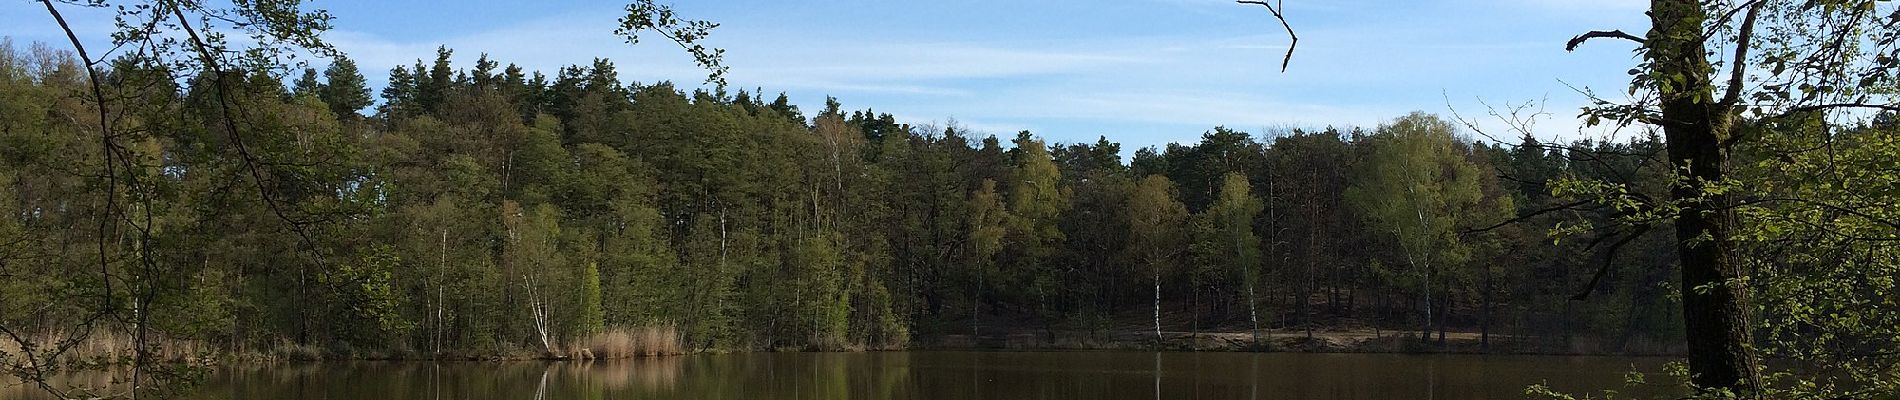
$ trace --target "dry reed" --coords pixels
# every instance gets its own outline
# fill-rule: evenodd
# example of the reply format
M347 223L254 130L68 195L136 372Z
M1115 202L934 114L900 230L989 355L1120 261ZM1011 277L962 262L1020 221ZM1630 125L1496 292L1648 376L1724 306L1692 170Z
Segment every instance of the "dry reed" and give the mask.
M570 355L578 357L608 359L676 355L684 353L678 332L675 327L669 325L632 328L613 328L592 335L579 342L585 345L575 351L570 351Z

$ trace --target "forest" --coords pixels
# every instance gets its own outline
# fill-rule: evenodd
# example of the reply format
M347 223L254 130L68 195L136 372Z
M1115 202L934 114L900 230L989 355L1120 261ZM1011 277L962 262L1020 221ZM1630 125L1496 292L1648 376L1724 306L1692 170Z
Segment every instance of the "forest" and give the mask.
M1386 330L1425 336L1469 331L1534 352L1655 353L1680 349L1680 312L1670 301L1674 257L1666 237L1602 229L1619 216L1613 204L1507 221L1567 201L1558 182L1628 181L1632 196L1666 190L1655 137L1545 144L1526 132L1504 144L1466 129L1458 119L1416 112L1374 127L1333 127L1249 133L1215 126L1196 143L1127 150L1105 136L1095 143L1048 143L1031 132L991 134L957 126L907 123L870 109L851 111L834 99L808 115L785 97L623 82L607 59L542 74L482 57L458 66L452 49L389 70L389 86L374 91L350 59L284 77L227 70L241 101L227 105L211 100L211 76L173 83L161 66L122 60L107 73L108 91L137 93L145 100L118 110L128 138L121 165L101 165L99 143L87 137L82 73L68 54L38 44L1 51L5 197L5 320L83 317L86 306L57 302L101 277L94 241L127 241L128 231L106 238L86 229L105 207L139 208L155 265L113 265L166 295L148 304L158 335L232 353L268 351L288 343L335 355L565 352L605 333L664 329L690 350L887 349L950 335L1095 335L1113 331ZM133 176L153 194L114 205L80 196L107 167Z
M1646 31L1587 30L1564 44L1568 52L1593 40L1634 46L1626 99L1582 88L1578 122L1605 135L1568 140L1496 108L1478 116L1413 112L1372 125L1301 126L1248 132L1215 125L1193 142L1129 149L1111 139L1155 132L1100 132L1096 142L1054 143L1033 132L985 132L952 122L909 121L834 98L801 109L785 92L728 87L722 49L702 44L718 23L686 19L651 0L633 0L614 35L636 45L642 32L671 41L710 73L705 85L626 81L609 59L542 72L443 46L407 65L359 65L322 38L334 17L296 2L41 1L71 45L0 43L0 373L59 398L111 398L57 387L69 372L130 370L124 394L163 396L223 361L345 359L578 359L757 351L897 350L976 347L1152 349L1155 395L1162 395L1161 350L1201 350L1202 334L1252 337L1235 351L1340 350L1311 344L1330 335L1368 333L1388 345L1351 351L1680 355L1664 373L1695 398L1894 398L1900 380L1900 105L1900 12L1873 0L1649 1ZM112 7L110 46L88 46L59 10ZM1281 2L1240 1L1265 8L1289 39L1281 72L1293 64L1298 36ZM1576 398L1539 384L1525 395ZM367 77L387 67L387 85L372 89Z

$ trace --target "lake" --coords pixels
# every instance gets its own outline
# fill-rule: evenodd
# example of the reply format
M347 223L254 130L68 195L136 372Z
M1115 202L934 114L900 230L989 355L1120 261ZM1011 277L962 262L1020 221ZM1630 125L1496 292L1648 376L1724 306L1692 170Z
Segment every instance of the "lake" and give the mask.
M1043 352L948 352L914 351L857 353L753 353L585 362L340 362L245 366L221 368L187 399L939 399L1522 399L1525 386L1542 381L1564 390L1621 387L1622 376L1632 369L1655 373L1667 358L1441 355L1262 353ZM0 388L0 398L17 398L21 387Z

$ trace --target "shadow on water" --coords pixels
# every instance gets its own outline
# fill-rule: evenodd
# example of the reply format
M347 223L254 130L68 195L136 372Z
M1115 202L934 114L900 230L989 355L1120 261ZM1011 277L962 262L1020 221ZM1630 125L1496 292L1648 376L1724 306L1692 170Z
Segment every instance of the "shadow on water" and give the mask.
M1525 386L1542 381L1568 391L1620 387L1623 374L1632 369L1656 372L1666 360L1651 358L1273 353L1034 352L883 352L879 353L772 353L709 355L582 362L348 362L241 366L221 369L190 398L203 399L665 399L1223 399L1521 399ZM0 399L42 399L26 387L0 387ZM77 382L103 382L106 377L70 377Z

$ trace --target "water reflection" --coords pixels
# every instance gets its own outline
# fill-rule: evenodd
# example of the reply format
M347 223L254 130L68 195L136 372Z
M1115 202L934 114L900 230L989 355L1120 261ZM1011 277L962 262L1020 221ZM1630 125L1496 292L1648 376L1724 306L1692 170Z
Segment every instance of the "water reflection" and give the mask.
M519 362L363 362L248 366L222 369L191 398L208 399L875 399L1247 399L1278 398L1315 399L1518 399L1526 385L1547 380L1561 390L1616 387L1632 365L1651 372L1660 368L1661 359L1543 357L1322 354L1084 352L1049 353L955 352L893 352L885 353L778 353L716 355L563 363ZM45 399L25 387L0 387L0 399ZM74 383L109 381L92 375Z

